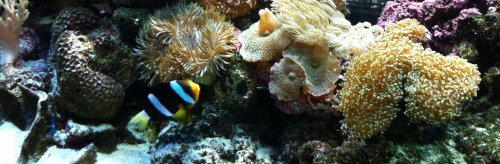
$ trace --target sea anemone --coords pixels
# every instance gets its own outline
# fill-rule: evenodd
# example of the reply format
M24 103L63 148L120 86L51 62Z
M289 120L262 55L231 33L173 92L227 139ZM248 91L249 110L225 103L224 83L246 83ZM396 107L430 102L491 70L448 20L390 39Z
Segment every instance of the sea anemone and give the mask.
M224 69L225 64L229 64L226 60L233 56L236 49L237 38L234 27L231 23L225 21L225 16L214 8L210 7L205 10L196 4L186 4L182 3L176 6L163 8L155 12L141 30L137 42L139 46L135 51L142 59L141 63L143 79L150 79L150 84L169 81L174 79L189 78L201 83L209 84L219 72Z

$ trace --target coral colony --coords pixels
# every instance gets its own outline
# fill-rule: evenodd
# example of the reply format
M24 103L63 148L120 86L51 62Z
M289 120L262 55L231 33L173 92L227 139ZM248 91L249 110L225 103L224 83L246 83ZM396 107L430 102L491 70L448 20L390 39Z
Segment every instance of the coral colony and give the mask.
M499 163L500 137L500 29L500 0L391 0L387 1L349 0L130 0L67 0L30 1L26 0L0 0L0 149L2 156L0 163L310 163Z

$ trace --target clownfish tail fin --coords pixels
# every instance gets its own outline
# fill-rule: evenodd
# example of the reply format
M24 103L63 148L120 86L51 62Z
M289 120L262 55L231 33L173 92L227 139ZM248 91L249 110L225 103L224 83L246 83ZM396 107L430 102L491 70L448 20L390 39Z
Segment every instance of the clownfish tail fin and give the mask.
M127 127L129 130L140 131L144 131L148 128L148 124L150 119L150 116L143 110L132 118L128 123Z

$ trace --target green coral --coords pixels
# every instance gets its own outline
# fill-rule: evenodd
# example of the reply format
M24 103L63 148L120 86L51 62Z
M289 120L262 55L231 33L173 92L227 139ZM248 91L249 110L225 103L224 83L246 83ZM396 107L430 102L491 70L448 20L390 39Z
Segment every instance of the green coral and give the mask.
M466 161L472 163L496 163L500 162L499 158L500 156L500 142L498 142L500 139L500 127L498 126L500 123L500 105L494 105L489 102L486 97L484 97L475 101L466 107L466 111L461 120L453 123L448 130L449 135L457 144L457 149L466 154Z
M473 63L477 63L478 61L478 52L474 44L467 42L465 42L456 47L456 55L462 58L467 60L469 62Z

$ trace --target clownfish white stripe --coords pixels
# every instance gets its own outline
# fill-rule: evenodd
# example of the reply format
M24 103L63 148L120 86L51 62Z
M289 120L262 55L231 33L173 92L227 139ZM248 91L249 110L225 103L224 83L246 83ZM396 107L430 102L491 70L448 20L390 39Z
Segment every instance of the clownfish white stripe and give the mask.
M149 95L148 93L148 98L152 105L161 113L167 117L172 117L173 115L158 99L154 94L150 93Z
M176 93L178 95L187 103L190 104L194 104L195 102L193 98L188 94L184 91L181 85L176 82L178 81L171 81L170 84L170 86Z

